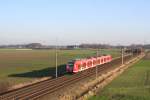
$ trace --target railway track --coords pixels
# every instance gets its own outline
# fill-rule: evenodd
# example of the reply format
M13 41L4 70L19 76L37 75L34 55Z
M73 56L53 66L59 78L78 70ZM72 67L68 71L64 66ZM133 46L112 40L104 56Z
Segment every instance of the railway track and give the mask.
M54 92L64 87L79 81L86 78L91 77L93 75L95 75L95 68L91 68L93 69L89 69L82 72L80 72L69 77L65 76L60 77L55 79L50 79L40 82L27 86L17 89L3 93L0 94L0 100L27 100L31 99L29 100L34 100L39 98L47 94L49 94ZM105 71L108 70L112 69L113 68L117 65L121 65L121 58L117 58L115 59L111 62L103 65L101 65L97 67L98 69L98 73L100 74ZM124 61L130 60L128 59L131 58L131 55L129 55L124 57Z

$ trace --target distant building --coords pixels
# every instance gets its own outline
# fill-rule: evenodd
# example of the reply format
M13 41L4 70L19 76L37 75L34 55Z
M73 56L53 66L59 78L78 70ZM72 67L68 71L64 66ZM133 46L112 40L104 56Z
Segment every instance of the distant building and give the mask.
M42 44L38 43L32 43L27 45L26 44L26 48L30 48L35 49L42 48L43 47Z
M70 45L66 47L68 48L66 49L76 49L80 47L77 45Z

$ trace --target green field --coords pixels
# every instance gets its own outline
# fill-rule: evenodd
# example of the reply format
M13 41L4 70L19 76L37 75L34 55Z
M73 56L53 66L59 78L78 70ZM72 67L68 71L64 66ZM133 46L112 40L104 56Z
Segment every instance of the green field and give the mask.
M120 76L116 79L111 82L113 83L111 83L107 86L96 96L90 98L89 100L150 100L150 58L149 60L150 54L147 60L146 58L140 61L139 62L128 69Z
M2 82L6 81L12 84L12 85L23 82L27 81L31 81L31 80L43 77L54 76L55 72L55 50L24 50L6 49L0 49L0 82ZM68 60L75 58L82 58L90 56L95 56L97 51L92 49L88 50L84 49L86 50L58 50L58 64L59 70L58 68L59 74L60 74L65 71L65 64L66 64ZM113 55L113 57L119 56L119 52L118 50L110 49L104 50L104 49L99 52L99 53L104 54L109 54Z

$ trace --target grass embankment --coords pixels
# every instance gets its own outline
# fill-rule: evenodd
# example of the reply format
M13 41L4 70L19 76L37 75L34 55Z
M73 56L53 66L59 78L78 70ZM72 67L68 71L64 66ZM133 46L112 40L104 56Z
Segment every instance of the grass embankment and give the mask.
M113 83L111 83L107 86L96 96L90 98L89 100L150 100L150 59L144 59L140 61L139 62L128 69L120 76L116 79L111 82ZM148 56L147 58L149 58Z
M2 82L6 81L12 84L16 84L18 83L32 80L36 78L44 77L53 75L55 72L55 50L24 50L6 49L0 49L0 82ZM92 56L96 55L96 50L59 50L58 53L58 62L59 72L63 72L65 69L65 65L68 61L69 60L75 58L83 58L88 56ZM101 50L100 52L103 54L112 54L114 58L115 57L119 55L119 54L118 50Z

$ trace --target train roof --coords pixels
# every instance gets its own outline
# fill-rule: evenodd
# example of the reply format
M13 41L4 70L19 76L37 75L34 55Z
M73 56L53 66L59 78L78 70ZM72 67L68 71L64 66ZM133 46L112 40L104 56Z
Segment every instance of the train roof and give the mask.
M98 58L95 56L91 57L83 58L77 58L70 60L69 61L69 62L73 62L78 61L91 59ZM109 56L111 55L100 55L102 56L98 56L98 57Z

